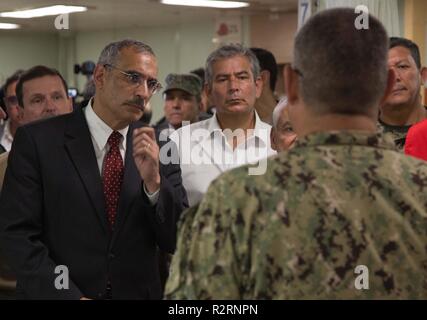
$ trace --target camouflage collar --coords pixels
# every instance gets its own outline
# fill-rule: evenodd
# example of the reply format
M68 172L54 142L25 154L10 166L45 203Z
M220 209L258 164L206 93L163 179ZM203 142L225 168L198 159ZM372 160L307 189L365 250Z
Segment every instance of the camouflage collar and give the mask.
M386 136L381 133L374 133L359 131L331 131L329 132L325 132L313 133L306 136L298 140L295 145L295 148L311 146L330 145L356 145L373 147L377 148L386 149L396 150L396 148L393 141L390 137Z

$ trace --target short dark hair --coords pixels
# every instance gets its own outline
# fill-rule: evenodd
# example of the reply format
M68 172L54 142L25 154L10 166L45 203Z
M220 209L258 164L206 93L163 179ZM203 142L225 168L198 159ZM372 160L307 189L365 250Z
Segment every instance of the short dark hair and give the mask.
M257 58L259 62L261 71L265 70L269 71L270 75L270 89L274 92L277 80L278 69L276 60L273 54L269 51L265 49L261 48L250 48L250 50L254 53Z
M294 51L294 69L299 75L299 86L302 97L308 107L316 114L327 114L334 113L338 114L361 115L371 116L378 113L378 105L385 93L388 77L387 54L388 56L389 40L386 30L379 20L373 16L369 14L369 29L356 29L354 22L357 16L353 9L347 8L337 8L323 11L315 15L301 28L296 37Z
M407 48L410 52L415 62L418 69L420 70L421 68L421 61L419 48L417 44L410 40L405 38L399 37L390 37L390 44L389 49L399 46Z
M60 73L56 69L47 67L42 65L38 65L33 67L22 74L17 84L16 89L16 93L18 101L19 106L24 107L23 98L23 84L28 81L38 78L46 76L57 76L61 79L67 98L68 96L68 87L66 82Z
M205 72L204 68L200 67L200 68L195 69L189 72L196 75L202 80L202 85L204 82L205 76Z
M6 93L9 86L15 82L19 80L20 76L24 73L24 70L18 69L20 70L15 71L12 75L7 78L2 88L4 92L5 97L6 95Z

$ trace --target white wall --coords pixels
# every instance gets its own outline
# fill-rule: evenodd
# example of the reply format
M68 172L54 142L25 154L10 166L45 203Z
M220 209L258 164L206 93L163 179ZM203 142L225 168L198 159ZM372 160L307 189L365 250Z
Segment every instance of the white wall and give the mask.
M278 64L291 62L293 59L293 43L297 30L298 18L297 13L291 13L287 14L282 14L273 19L266 15L255 15L251 17L251 46L256 47L265 48L272 52L275 57ZM277 32L277 30L283 30L283 32ZM267 37L264 35L270 35Z
M54 68L58 68L58 42L56 34L38 34L34 33L22 34L18 34L14 32L0 31L0 83L2 84L6 78L12 74L18 69L26 69L35 65L40 64L46 65Z
M37 64L42 64L59 69L71 88L75 86L82 90L86 81L86 77L74 74L73 69L74 64L90 60L96 62L101 51L109 42L125 38L134 38L145 42L151 46L157 55L159 66L159 79L164 85L164 79L169 72L184 73L200 67L204 67L205 60L214 48L212 40L214 34L215 22L213 18L208 20L193 22L183 21L177 25L173 25L161 27L122 29L74 33L66 31L61 31L55 34L41 33L34 33L22 34L11 31L0 32L0 82L19 68L28 68ZM152 98L153 114L153 121L161 118L163 114L163 102L160 93ZM242 36L244 44L250 45L250 18L242 18Z
M205 59L213 49L211 38L214 30L214 20L192 23L184 23L179 25L163 27L138 29L126 29L95 32L91 32L77 33L75 40L77 62L81 63L87 60L91 60L96 61L103 47L109 42L125 38L134 38L142 41L150 45L153 49L158 59L159 67L159 73L158 78L164 85L164 80L167 74L172 72L183 73L188 72L193 69L204 66ZM163 104L160 93L151 99L153 110L153 120L159 119L163 114ZM77 85L81 89L86 81L85 77L79 75L77 78Z

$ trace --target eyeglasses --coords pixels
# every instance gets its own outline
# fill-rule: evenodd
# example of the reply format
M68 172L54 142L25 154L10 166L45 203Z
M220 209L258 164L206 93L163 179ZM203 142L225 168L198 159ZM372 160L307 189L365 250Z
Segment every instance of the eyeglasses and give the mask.
M147 87L151 92L153 94L157 93L158 92L162 89L162 85L160 83L157 79L148 79L143 75L139 73L135 72L127 72L116 67L110 64L105 64L104 67L108 67L116 70L125 75L126 79L129 84L130 85L139 87L141 85L146 81Z
M7 96L9 97L4 97L4 101L7 106L13 106L18 105L18 100L16 96Z

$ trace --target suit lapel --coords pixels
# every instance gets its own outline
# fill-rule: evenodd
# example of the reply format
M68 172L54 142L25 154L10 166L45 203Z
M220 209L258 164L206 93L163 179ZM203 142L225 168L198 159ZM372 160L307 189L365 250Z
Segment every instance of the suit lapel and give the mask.
M101 178L89 129L82 109L77 109L70 121L65 133L65 146L70 157L83 183L95 210L101 224L105 232L110 232L105 211L105 202Z

